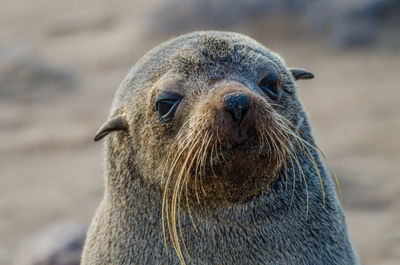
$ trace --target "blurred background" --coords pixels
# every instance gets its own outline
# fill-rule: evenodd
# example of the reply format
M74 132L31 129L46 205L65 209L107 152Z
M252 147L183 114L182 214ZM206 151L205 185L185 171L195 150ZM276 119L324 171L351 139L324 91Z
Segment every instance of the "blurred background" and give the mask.
M0 264L71 265L76 264L85 231L103 194L103 145L92 141L95 132L107 117L115 90L132 65L148 50L163 41L194 30L211 29L235 31L251 36L272 50L281 54L289 66L302 67L314 72L315 80L298 82L299 94L309 114L319 146L323 149L340 180L348 223L353 242L364 264L399 264L400 252L400 0L347 0L325 1L299 0L205 0L139 1L73 0L65 1L43 0L1 0L0 7Z

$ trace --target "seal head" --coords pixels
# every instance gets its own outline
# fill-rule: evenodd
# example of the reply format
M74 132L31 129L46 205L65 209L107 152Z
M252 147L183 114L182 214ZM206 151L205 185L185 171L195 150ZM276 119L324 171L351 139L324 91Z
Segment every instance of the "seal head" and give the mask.
M133 68L117 91L109 119L97 133L95 141L107 136L107 182L105 196L89 231L82 262L87 265L91 261L114 264L172 264L188 262L198 264L289 264L292 259L305 264L342 264L335 261L342 259L349 261L343 264L353 264L355 257L349 240L336 193L321 161L305 114L296 94L295 80L313 78L312 73L302 69L289 69L280 57L248 37L235 33L211 31L188 34L164 43L147 53ZM333 234L337 243L334 247L329 246ZM321 246L330 251L322 251L314 246ZM174 247L174 255L166 249ZM147 255L150 247L155 255ZM216 250L212 255L206 254Z

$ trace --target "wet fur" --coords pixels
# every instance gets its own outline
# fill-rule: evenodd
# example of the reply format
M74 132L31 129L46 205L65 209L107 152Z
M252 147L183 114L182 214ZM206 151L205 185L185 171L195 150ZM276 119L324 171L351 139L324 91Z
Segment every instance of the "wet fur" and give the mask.
M129 126L127 131L112 132L106 139L106 184L105 195L89 230L81 264L317 264L358 264L357 258L350 242L343 213L332 176L327 172L322 162L320 153L314 142L306 116L296 95L294 79L281 58L251 39L239 34L219 32L196 32L167 42L150 51L133 68L117 92L109 119L122 116ZM248 93L252 108L247 115L248 119L249 147L243 152L232 152L230 140L236 139L220 104L223 94L238 90ZM186 95L178 109L172 123L160 125L154 110L154 102L160 90L175 90ZM278 102L270 102L257 88L257 79L269 63L279 70L285 91ZM232 179L225 177L239 171Z

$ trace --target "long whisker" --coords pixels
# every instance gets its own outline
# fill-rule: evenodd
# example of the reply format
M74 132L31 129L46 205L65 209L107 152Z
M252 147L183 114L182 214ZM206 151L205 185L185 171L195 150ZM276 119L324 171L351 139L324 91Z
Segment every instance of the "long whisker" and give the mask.
M165 220L166 218L168 229L172 243L175 249L175 243L173 239L172 234L168 208L169 208L168 198L169 198L168 192L169 190L169 184L174 170L179 160L182 156L185 150L191 143L186 140L189 140L187 136L183 135L182 137L178 137L171 146L169 154L167 158L166 163L164 167L163 172L165 172L165 168L168 166L172 152L176 153L175 154L172 165L169 169L169 171L164 190L162 206L162 219L163 229L164 245L168 254L168 249L166 241ZM178 150L174 149L178 146ZM190 121L186 121L185 124L189 122ZM196 136L200 134L199 132Z
M194 151L199 143L201 138L199 136L201 131L200 129L192 139L194 139L186 145L184 149L187 147L191 148L187 153L186 158L176 179L177 179L175 184L173 193L172 198L171 210L172 230L172 235L170 234L171 238L174 243L173 245L176 253L181 263L185 265L185 260L182 253L178 233L179 233L181 239L185 249L191 261L191 257L187 249L182 233L180 218L180 213L181 197L183 186L187 186L180 183L187 183L188 174L190 174L191 169L199 151L200 150ZM176 224L178 218L178 231ZM192 224L194 224L193 220L191 215ZM206 134L203 138L203 142L206 136ZM196 154L192 156L193 151ZM167 214L167 219L169 216Z
M162 207L162 217L163 231L164 243L166 250L167 254L168 253L168 249L166 240L165 221L165 217L164 212L167 213L167 223L170 236L172 239L172 237L169 220L168 211L168 197L169 183L172 175L171 170L172 172L179 158L180 158L184 151L184 149L180 148L179 147L178 152L176 152L173 160L171 161L174 161L173 165L170 169L166 182L164 189ZM167 165L170 160L172 153L172 147L170 151L166 161L166 164ZM163 176L165 173L165 166L163 170Z
M330 171L335 183L335 187L338 194L339 199L341 207L343 208L343 201L342 194L339 183L338 179L333 169L330 167L328 161L327 163L327 158L323 152L319 147L318 145L314 144L313 144L314 146L322 156L328 167ZM299 130L298 130L304 137L309 139L312 140L309 137Z
M219 135L219 129L217 126L217 137L218 145L220 149L218 152L220 154L221 154L223 161L226 162L226 160L223 154L222 143L221 139ZM219 157L218 158L219 160Z
M185 183L185 190L186 204L191 222L195 232L197 233L197 228L193 219L191 212L187 190L188 190L188 179L190 176L192 166L197 157L197 154L199 154L199 150L197 150L193 156L190 162L190 165L186 169L184 175L183 183ZM185 250L185 251L188 255L190 260L192 261L191 255L190 254L185 243L184 237L183 237L181 225L180 216L179 211L180 213L180 208L181 202L180 204L181 199L182 187L180 193L179 191L178 210L178 224L180 236L182 240ZM202 142L203 140L204 142L204 136L203 138Z
M309 195L308 186L304 172L300 164L300 162L296 152L291 153L294 155L293 158L293 159L297 166L301 177L304 182L306 195L306 220L308 219L309 207Z
M185 169L187 169L187 165L196 146L200 139L201 138L197 137L193 144L191 144L190 148L186 156L186 158L177 177L175 184L173 193L172 198L171 210L172 230L173 237L172 238L175 243L173 245L178 256L178 257L182 264L186 264L180 245L178 231L176 222L177 220L177 213L178 215L178 223L179 221L179 212L178 208L180 207L180 193L182 189L181 183ZM184 241L183 237L182 239L183 243ZM193 158L192 161L193 163Z
M190 175L190 170L186 175L184 180L185 186L185 190L186 204L188 211L189 216L195 232L198 233L197 228L194 221L193 220L189 203L188 192L188 183L189 181L187 180ZM193 157L193 161L197 161L198 155L202 152L198 149L194 155ZM196 176L197 178L196 174L194 177L196 183ZM197 198L197 199L199 203L199 198ZM203 140L204 142L204 137ZM192 161L191 164L193 163ZM195 188L196 190L196 187ZM196 194L197 196L197 193Z
M315 160L313 156L307 147L309 147L314 150L321 154L325 159L326 162L326 159L322 151L316 144L312 143L312 144L302 138L294 133L292 133L294 132L287 127L286 126L285 130L287 133L294 137L296 141L299 145L303 147L302 150L304 154L308 157L313 166L315 171L318 176L320 183L322 195L323 203L324 206L325 204L325 196L326 198L322 177L319 170ZM340 201L342 201L341 199L341 195L340 188L337 181L337 178L335 178L335 182L339 195ZM308 138L304 133L299 130L295 128L292 128L297 132L301 133ZM333 169L332 171L332 175L334 175ZM308 140L312 141L312 138Z
M205 146L206 146L204 153L203 151L203 156L201 158L201 169L202 175L201 173L200 178L202 178L202 177L205 173L206 172L205 167L206 165L205 160L207 152L206 151L209 145L213 135L210 136L208 140ZM203 185L203 181L199 182L201 183L201 187L203 192L206 197L207 195Z
M312 164L315 171L318 176L320 183L323 205L325 206L326 202L325 201L325 191L323 183L323 179L321 175L320 171L314 157L311 153L309 149L310 148L323 156L326 162L326 159L323 153L318 146L314 143L312 139L302 132L293 126L291 124L288 120L283 117L279 115L278 119L280 120L281 126L286 135L290 135L301 149L301 150L306 156ZM337 178L334 177L337 191L338 191L340 202L341 200L341 195L340 188L337 181ZM300 134L309 140L306 140L299 136ZM332 175L334 175L333 169L332 171Z

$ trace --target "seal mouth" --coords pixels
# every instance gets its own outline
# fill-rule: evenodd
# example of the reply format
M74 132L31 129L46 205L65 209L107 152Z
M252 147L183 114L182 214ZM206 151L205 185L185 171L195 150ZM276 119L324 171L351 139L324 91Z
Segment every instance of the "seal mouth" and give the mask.
M245 159L251 157L258 159L261 157L266 155L268 149L264 146L260 146L258 142L253 139L248 139L241 141L235 141L235 143L230 143L222 145L219 150L220 152L219 154L215 153L210 150L208 154L211 162L216 165L240 159Z
M226 151L234 151L238 150L240 151L246 149L247 146L244 144L238 144L234 146L229 150Z
M242 140L244 141L235 141L235 143L231 143L227 144L226 145L222 147L222 151L225 152L233 151L238 150L243 150L250 147L250 142L246 140Z

